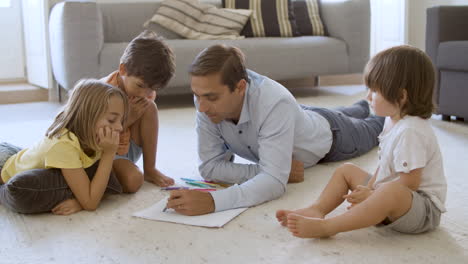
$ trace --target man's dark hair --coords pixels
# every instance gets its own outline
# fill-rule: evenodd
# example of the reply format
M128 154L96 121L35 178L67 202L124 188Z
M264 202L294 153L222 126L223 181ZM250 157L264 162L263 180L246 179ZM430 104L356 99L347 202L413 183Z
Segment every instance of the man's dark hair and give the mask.
M204 76L212 74L220 73L222 84L227 85L231 92L234 91L239 81L243 79L248 81L247 71L245 64L245 57L240 48L218 44L205 49L197 56L189 68L189 73L193 76Z

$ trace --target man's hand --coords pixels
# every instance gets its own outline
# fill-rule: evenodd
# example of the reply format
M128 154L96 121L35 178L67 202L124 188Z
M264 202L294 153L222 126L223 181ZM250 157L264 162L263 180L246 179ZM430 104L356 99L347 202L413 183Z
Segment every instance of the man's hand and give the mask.
M342 197L352 204L346 209L350 209L357 204L362 202L368 198L373 192L373 190L366 186L360 185L358 185L355 190L348 194Z
M293 159L292 161L290 175L289 173L288 183L296 183L303 182L304 180L304 166L303 162L296 160Z
M177 212L184 215L189 215L189 216L206 214L214 212L215 208L214 201L211 195L207 192L198 191L194 190L176 190L172 191L170 196L166 207L174 209Z
M129 111L127 121L127 127L131 126L134 123L139 119L140 119L151 102L150 99L149 99L142 97L132 97L130 98L129 99Z

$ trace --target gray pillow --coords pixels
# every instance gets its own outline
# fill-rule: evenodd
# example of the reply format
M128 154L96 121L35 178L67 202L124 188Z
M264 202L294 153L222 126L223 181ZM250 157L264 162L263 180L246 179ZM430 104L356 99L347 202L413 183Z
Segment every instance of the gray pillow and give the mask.
M149 21L146 24L145 22L144 28L148 30L154 31L157 35L162 37L166 39L184 39L184 37L156 23Z
M63 201L74 197L62 174L60 169L34 169L17 174L6 183L0 186L0 203L4 206L14 211L21 213L36 213L49 212L58 204ZM122 188L114 173L111 173L105 194L118 194L122 193ZM85 170L91 181L98 167L99 161Z

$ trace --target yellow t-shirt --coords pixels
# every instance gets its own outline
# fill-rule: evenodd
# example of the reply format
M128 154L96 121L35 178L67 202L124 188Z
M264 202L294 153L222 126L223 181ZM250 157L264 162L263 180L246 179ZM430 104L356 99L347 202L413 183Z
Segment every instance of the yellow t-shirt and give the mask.
M101 158L101 152L98 152L92 157L87 156L82 149L78 139L75 134L65 129L64 132L60 138L54 137L50 139L46 137L31 147L23 150L12 156L7 160L1 172L1 178L5 183L15 175L26 170L50 168L65 168L69 169L76 168L88 168Z

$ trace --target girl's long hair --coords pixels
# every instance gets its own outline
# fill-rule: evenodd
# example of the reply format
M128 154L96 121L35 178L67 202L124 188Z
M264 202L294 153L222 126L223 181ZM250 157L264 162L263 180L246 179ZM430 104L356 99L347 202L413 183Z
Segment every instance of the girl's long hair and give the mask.
M120 89L106 83L93 79L81 79L75 86L72 91L68 101L60 113L56 116L54 121L48 129L46 133L46 137L50 138L63 136L63 129L65 128L76 135L80 143L81 147L85 153L94 155L99 149L96 134L96 124L100 117L107 111L111 96L117 96L122 99L124 106L124 115L122 119L125 123L128 111L128 103L126 95Z

